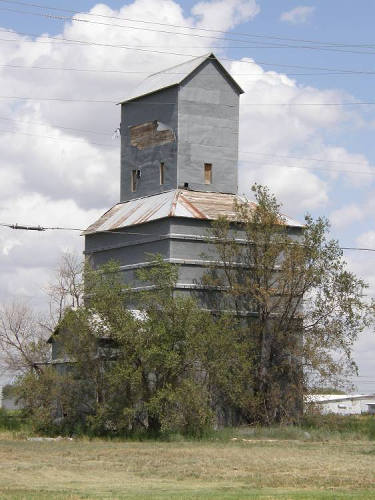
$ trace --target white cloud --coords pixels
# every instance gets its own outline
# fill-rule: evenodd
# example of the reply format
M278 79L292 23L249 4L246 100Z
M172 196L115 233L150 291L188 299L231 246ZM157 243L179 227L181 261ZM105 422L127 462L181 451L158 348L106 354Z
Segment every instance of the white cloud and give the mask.
M361 247L371 248L375 248L375 232L374 230L370 230L358 236L356 240L357 244Z
M364 218L365 214L364 210L359 206L357 204L351 203L339 209L335 210L331 213L329 218L331 223L334 228L342 228L347 226L355 222L361 221Z
M42 232L17 230L3 228L0 232L0 247L2 251L0 255L0 300L11 297L19 297L30 298L41 307L43 298L42 289L48 280L52 270L56 267L61 254L68 250L82 252L83 238L78 231L48 231ZM102 213L102 209L82 209L73 199L59 200L54 200L38 193L24 193L13 199L8 207L0 209L0 220L15 222L29 225L56 226L60 227L85 228Z
M246 58L231 64L230 69L245 92L241 97L240 118L240 157L239 184L245 191L254 181L269 185L272 189L285 204L285 210L292 215L324 206L329 198L330 180L340 175L334 171L342 166L333 162L340 160L359 161L358 157L352 157L345 149L326 145L324 141L324 133L334 127L339 127L350 117L340 107L324 106L299 106L294 104L304 103L321 104L332 102L342 102L344 95L338 90L323 90L301 85L284 74L265 70L251 59ZM315 173L314 169L324 168L323 175L328 178L323 181L318 169ZM326 159L327 163L315 162L313 158Z
M235 25L246 22L255 17L260 12L260 8L256 1L257 0L219 0L215 1L210 1L200 2L194 5L192 9L192 13L199 18L198 27L203 26L225 31L233 28Z
M311 17L315 11L315 7L309 6L297 6L289 11L283 12L280 17L280 21L288 22L292 24L301 24L307 22Z
M9 189L20 191L22 189L42 193L56 199L73 197L81 206L89 208L108 205L116 201L118 190L119 160L118 149L113 146L98 148L87 139L61 130L45 122L44 125L35 125L34 122L43 124L43 115L29 108L27 118L13 124L12 132L3 132L0 137L0 149L2 153L2 168L0 177L2 181L0 189L9 194ZM108 144L108 140L99 139ZM24 160L27 153L27 161Z

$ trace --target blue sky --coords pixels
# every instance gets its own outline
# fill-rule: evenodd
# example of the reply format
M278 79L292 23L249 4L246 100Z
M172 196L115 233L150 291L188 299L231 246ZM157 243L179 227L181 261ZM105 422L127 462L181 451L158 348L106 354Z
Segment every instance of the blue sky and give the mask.
M119 17L222 30L221 40L176 36L89 24L49 19L25 14L26 11L70 16L65 12L47 10L50 6L87 12L98 3L90 1L35 1L47 9L0 1L0 27L11 29L15 34L1 32L0 39L0 63L9 65L96 68L100 72L92 74L0 67L1 95L89 98L115 100L123 97L145 74L103 76L101 69L153 72L189 59L189 54L199 55L213 49L247 92L241 99L240 164L241 189L245 194L253 181L269 184L284 204L286 213L302 220L305 211L330 217L333 235L344 246L375 247L374 195L375 153L373 142L375 127L375 106L326 106L333 103L352 102L374 102L375 69L373 62L375 43L373 28L375 5L372 0L362 0L360 6L348 1L312 1L212 0L204 2L163 0L106 1L93 12ZM1 221L84 227L118 200L119 144L109 138L119 123L119 111L115 106L0 99L0 155L1 159L0 216ZM34 290L43 288L61 251L72 248L82 251L82 239L76 235L20 235L1 231L0 240L3 250L0 254L0 298L21 295L38 304L44 299ZM103 43L152 46L166 52L181 52L183 57L88 47L50 44L47 38L41 43L16 33L48 34L59 37L64 30L64 37ZM369 294L375 297L375 253L346 252L351 268L371 283ZM375 352L374 335L368 332L355 347L362 374L375 381L372 359ZM40 135L63 138L59 146ZM301 107L301 103L317 103L315 107ZM79 128L81 132L67 131L61 127ZM105 142L112 146L107 149L96 144ZM103 136L90 134L86 130L101 132ZM329 68L335 74L313 68ZM107 22L103 17L86 19ZM289 104L283 107L268 106L272 104ZM146 25L159 31L160 25ZM17 43L4 42L12 37ZM370 71L374 74L352 74ZM19 120L12 124L6 118ZM206 35L205 31L189 31Z

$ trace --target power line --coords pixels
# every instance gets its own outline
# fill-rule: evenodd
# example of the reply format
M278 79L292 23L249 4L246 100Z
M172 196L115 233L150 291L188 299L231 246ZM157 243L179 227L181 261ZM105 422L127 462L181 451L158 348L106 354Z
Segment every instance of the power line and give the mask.
M0 10L19 14L23 14L45 18L56 21L63 22L68 21L85 23L86 24L92 24L106 26L113 28L122 28L128 30L136 30L154 32L164 34L169 34L182 36L204 38L240 42L247 42L238 38L223 37L219 37L212 35L205 35L194 33L188 33L164 30L159 30L151 28L141 27L126 25L119 25L112 23L107 23L99 21L93 21L81 18L58 15L55 15L48 13L25 11L18 9L4 7L0 7ZM0 0L2 2L5 0Z
M64 71L81 72L111 73L126 74L128 75L133 74L139 74L150 75L150 72L140 71L125 71L113 69L78 68L70 67L59 67L19 65L9 64L0 64L0 67L5 68L19 69L36 70ZM349 76L362 75L362 73L337 72L310 73L288 73L288 76ZM258 77L263 75L260 73L231 73L232 76L244 76L248 77L251 76ZM168 75L183 75L186 73L178 72L168 72ZM207 79L216 78L216 75L205 75L204 78ZM375 72L366 72L366 75L375 75Z
M58 8L51 6L44 6L22 2L4 0L0 0L1 2L32 7L42 8L44 10L50 10L73 13L71 17L47 13L28 11L24 11L17 9L12 9L4 7L0 9L16 13L43 17L57 21L67 21L87 23L121 28L157 32L167 34L214 39L235 41L240 42L246 42L246 40L229 38L230 37L218 37L211 35L205 35L194 33L189 33L161 30L157 30L150 28L142 28L138 26L120 25L112 23L107 23L79 18L75 17L77 14L112 19L129 21L129 18L122 18L97 14L84 13L72 10ZM365 54L373 55L373 52L354 51L341 48L339 47L351 47L374 48L374 45L368 44L359 44L353 45L333 43L306 41L302 43L315 43L315 46L309 45L301 46L283 44L263 46L257 48L291 48L300 49L319 50ZM280 37L271 37L264 35L237 34L239 36L268 38L270 39L287 40ZM173 24L131 20L133 22L162 25L176 28L179 26ZM196 29L202 31L226 34L226 32L214 30L202 29L193 27ZM194 29L186 26L180 26L184 29Z
M11 229L18 230L37 231L42 232L48 230L54 230L75 231L81 231L83 230L78 228L64 227L47 227L39 225L35 226L36 225L26 225L14 224L0 223L1 228L2 227L7 227Z
M346 250L361 251L371 252L375 252L375 249L369 248L365 248L349 247L341 247L342 250Z
M59 125L51 123L45 123L36 121L28 120L19 120L3 117L0 116L0 120L5 121L9 121L17 123L26 124L33 124L40 125L45 127L49 127L49 126L60 129L86 133L90 134L108 136L113 136L113 134L108 133L100 132L84 129L69 127Z
M361 162L356 162L333 160L328 160L321 158L308 157L292 156L271 154L248 151L242 150L238 150L238 154L252 154L264 156L269 157L297 159L299 160L308 161L328 163L333 163L353 165L364 166L371 166L367 163ZM307 167L295 165L277 165L273 164L269 166L276 166L294 168L303 168L308 169L338 172L351 173L359 173L363 174L374 175L375 172L341 169L333 169L331 168L327 169L321 168ZM202 147L218 149L225 149L225 146L212 146L203 144L195 143L189 143L192 145L196 145ZM239 159L240 162L260 164L266 166L268 166L259 161ZM220 158L223 159L232 161L236 161L238 158L222 157ZM181 152L180 155L185 156Z
M39 225L35 226L5 223L0 223L0 227L6 227L15 230L25 230L38 231L42 232L48 230L55 230L78 231L83 232L87 229L66 227L48 227ZM154 233L125 232L122 232L120 229L116 231L104 230L100 232L106 233L110 233L122 235L123 234L127 235L148 236L168 236L168 234L162 234L158 235ZM371 252L375 252L375 248L347 247L339 247L343 250L350 250Z
M245 160L240 158L238 161L244 163L260 165L267 168L292 168L315 171L330 172L335 172L344 174L347 173L370 175L371 176L375 175L375 171L363 171L342 169L326 168L303 166L299 165L277 164L268 164L264 165L264 163L259 161ZM94 145L106 147L115 147L112 145L77 139L71 139L48 136L47 135L22 132L14 130L8 130L0 129L0 132L9 133L17 135L23 135L42 138L50 140L69 142L81 142L90 145ZM303 160L320 161L324 162L326 160L320 159L310 159L307 157ZM223 157L221 159L233 161L236 160L235 158ZM206 146L209 148L222 148L218 146ZM240 151L240 153L253 153L246 151ZM365 165L359 163L357 165ZM197 144L197 145L204 146L204 145ZM301 156L300 159L304 159Z
M58 101L62 102L83 103L89 103L112 104L117 104L119 101L102 100L104 99L99 100L91 99L81 99L83 98L75 99L59 97L54 98L52 97L41 97L19 96L0 96L0 98L5 100L10 99L26 100L47 101ZM172 104L171 102L167 104Z
M254 164L254 163L268 167L293 168L321 171L345 173L350 173L370 175L375 175L375 172L371 171L363 171L342 169L320 168L297 165L288 165L284 164L280 165L274 164L268 165L264 165L263 162L240 159L239 161L243 163L249 163ZM299 159L297 160L339 164L345 164L363 166L368 166L367 164L358 162L353 162L334 160L326 160L322 158L304 157L297 156L275 155L270 154L239 150L239 153L248 154L260 155L268 157L284 158ZM24 132L13 130L3 130L1 132L18 134L34 136L49 139L60 141L71 141L71 139L60 138L58 137L53 137L41 134L24 133ZM99 132L94 132L83 129L78 129L67 127L61 127L52 124L50 125L55 127L70 130L100 134ZM92 142L90 140L89 144L108 147L112 147L112 145L102 143ZM9 119L11 121L22 123L34 123L44 125L40 122L26 121L21 121ZM84 140L73 140L73 142L87 142ZM206 146L209 148L219 148L219 146ZM0 117L0 120L8 120L8 119ZM236 160L233 158L223 158L230 160ZM191 143L194 145L205 146L195 143ZM103 133L102 135L112 135Z
M264 162L239 159L239 163L246 163L260 165L264 168L275 168L273 167L282 168L289 168L293 169L293 168L306 170L328 172L347 173L368 175L372 176L375 175L375 171L363 171L340 169L327 168L315 167L311 167L298 165L276 164L266 164L262 163ZM230 159L228 158L221 158L224 159Z
M51 43L60 44L77 44L91 46L96 46L130 50L146 52L169 55L199 57L197 54L185 54L173 52L165 52L157 50L152 50L146 47L150 46L132 46L113 44L94 42L90 42L83 40L70 39L61 37L57 38L51 35L43 34L43 38L47 38L52 41L36 40L28 40L6 39L0 39L1 42L12 43L36 43L47 44ZM21 32L16 33L12 31L4 29L0 29L2 31L14 34L37 37L41 38L41 35ZM251 49L258 48L268 48L270 47L248 46L247 45L239 48ZM236 61L242 63L251 63L248 61ZM221 60L232 61L231 59L221 58ZM191 46L185 48L200 48L194 46L192 47ZM211 47L204 47L206 51ZM152 47L156 47L154 44ZM174 48L178 48L175 45ZM252 64L256 64L254 61ZM159 46L160 48L164 47Z
M325 168L296 165L289 165L285 164L279 165L275 164L267 165L260 161L248 160L240 158L239 161L243 163L257 164L268 167L293 168L320 171L361 174L368 175L374 175L375 171L364 171L343 169ZM262 153L250 151L239 150L239 154L250 154L268 157L295 159L304 161L308 161L338 164L343 164L363 166L370 166L364 163L334 160L327 160L322 158L306 157L287 155L281 155ZM88 141L79 139L71 139L19 131L16 130L0 129L0 132L32 136L59 141L78 142L87 143ZM87 130L67 127L61 127L51 124L51 126L64 129L90 133L94 133L102 135L112 135ZM0 117L0 120L8 120L13 122L26 123L33 123L48 126L48 124L43 124L40 122L16 120ZM89 144L107 147L114 147L110 144L100 143L90 141ZM196 143L192 143L192 145L197 145L209 148L222 149L225 147L219 146L208 146ZM233 161L237 158L223 157L223 159Z
M268 107L270 106L291 107L296 107L300 106L305 107L322 107L326 106L330 107L349 106L358 106L375 105L375 101L343 101L341 102L308 103L301 102L279 103L241 103L241 106ZM15 99L22 100L51 101L55 101L75 103L84 103L117 104L126 103L126 101L113 101L101 99L83 99L81 98L77 99L58 97L43 97L21 96L0 96L0 99L9 100ZM140 102L132 101L132 105L136 104L145 106L154 105L175 105L177 102L161 102L153 101L149 103L147 102ZM233 108L237 106L234 105L224 104L220 104L220 106Z
M216 49L261 49L299 49L322 50L326 50L338 52L344 52L358 54L365 54L374 55L375 52L351 51L347 50L329 49L313 47L309 47L285 45L276 45L274 44L260 45L256 42L252 45L206 45L202 46L196 45L173 45L173 49L206 49L204 51ZM141 45L133 46L133 50L140 49L138 50L157 47L165 50L171 47L168 45L157 45L153 44L151 45ZM0 39L4 42L15 43L19 43L19 41L15 39ZM28 43L36 42L37 43L47 43L37 40L31 41L25 41ZM54 42L56 43L63 39L55 38ZM144 28L136 28L140 30Z
M138 47L95 42L90 42L83 40L69 39L60 37L58 38L50 35L44 34L42 36L51 40L55 43L66 44L64 43L72 44L70 43L91 46L96 46L105 47L128 50L132 50L151 53L155 53L165 55L173 55L181 57L199 57L203 54L192 54L173 52L166 52L155 50L145 49ZM292 65L261 61L236 60L228 58L221 57L220 61L234 62L238 64L246 64L272 66L283 68L305 69L317 71L336 72L341 72L344 74L360 74L364 75L369 74L374 74L374 72L370 71L346 69L309 66L296 65ZM37 40L10 40L6 39L1 41L16 43L52 43L47 41ZM36 34L21 32L16 33L17 34L26 36L41 37L41 34ZM7 29L0 29L0 31L15 33Z
M88 141L84 139L72 139L64 138L53 136L51 136L40 134L29 133L20 131L3 129L0 129L0 132L9 133L17 135L23 135L27 136L43 138L60 142L62 141L64 142L68 142L83 143L89 145L95 145L103 147L113 148L115 146L109 144L93 142L92 141Z
M272 157L286 159L295 159L305 161L321 162L325 163L344 164L362 166L370 166L366 163L362 162L356 162L340 160L331 160L322 158L297 156L293 155L281 155L251 151L239 150L239 153L259 156ZM108 133L95 131L84 129L68 127L50 123L46 123L29 120L18 120L0 116L0 120L24 124L34 124L44 126L50 126L64 130L69 130L98 135L110 136L113 137L114 133ZM205 146L208 148L225 148L220 146ZM190 143L193 145L198 145L202 147L206 145L195 143ZM340 172L349 172L346 170L340 169ZM369 172L362 172L368 175ZM353 172L358 173L358 171L348 171ZM18 133L18 131L14 131L14 133ZM57 136L56 139L60 139ZM230 159L234 161L234 158Z
M13 0L14 1L4 0L0 0L1 2L21 5L38 8L46 10L55 10L62 12L66 12L74 14L82 14L91 17L96 17L127 21L145 24L148 24L164 26L215 33L227 34L227 31L207 28L203 27L195 27L183 25L179 25L168 23L162 23L157 21L139 20L140 19L127 18L116 16L111 16L102 14L84 13L77 11L51 6ZM374 48L374 44L363 43L359 44L347 44L335 42L329 42L317 40L299 39L282 37L278 35L252 34L240 32L232 32L233 35L243 36L250 38L263 38L297 42L321 44L330 46L349 47L361 47Z
M239 150L239 153L249 154L261 156L281 158L284 159L295 159L309 161L329 163L334 163L354 165L363 166L368 166L368 164L363 162L339 161L341 160L330 160L322 158L309 157L305 157L290 155L280 155L250 151Z

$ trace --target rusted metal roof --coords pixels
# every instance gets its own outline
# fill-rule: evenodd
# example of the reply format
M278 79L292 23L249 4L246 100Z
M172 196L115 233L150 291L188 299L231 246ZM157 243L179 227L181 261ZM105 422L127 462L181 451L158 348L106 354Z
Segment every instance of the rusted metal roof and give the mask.
M240 94L245 93L238 84L215 56L212 52L199 57L197 57L181 64L168 68L160 72L151 75L141 82L128 96L121 104L131 101L140 97L154 93L160 90L180 84L195 70L208 59L214 60L219 66L221 70L237 89Z
M115 205L94 223L87 228L84 232L85 235L99 232L111 231L122 228L140 224L168 217L181 217L197 219L214 220L224 215L233 221L236 217L234 206L235 199L245 201L236 195L223 193L211 192L200 192L188 190L178 189L158 194L136 199L121 203ZM295 227L301 227L300 223L285 216L285 221L288 226ZM255 203L249 202L253 206L255 207Z

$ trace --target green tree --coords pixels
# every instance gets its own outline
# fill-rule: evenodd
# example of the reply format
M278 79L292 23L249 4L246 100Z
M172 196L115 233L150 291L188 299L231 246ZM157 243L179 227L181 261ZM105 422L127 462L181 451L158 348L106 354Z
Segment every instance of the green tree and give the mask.
M245 376L240 353L235 351L238 334L231 317L222 316L215 318L208 312L201 309L193 298L176 296L174 291L179 268L166 262L159 256L151 256L150 266L138 272L138 279L146 285L147 290L134 293L122 283L119 265L111 261L95 271L87 267L85 273L86 304L66 311L54 335L59 354L54 369L49 367L37 374L29 373L20 382L20 395L36 426L68 432L84 429L95 434L126 434L134 432L156 433L175 432L198 435L213 424L215 412L219 406L226 412L240 393L236 388L240 379L247 385L249 370Z
M304 395L315 387L330 386L337 388L345 382L345 376L357 370L350 351L358 335L372 321L374 306L364 297L365 283L348 270L337 242L328 238L329 225L327 219L306 216L304 228L288 226L276 198L265 188L257 185L253 187L257 203L237 202L232 220L221 218L212 224L208 240L216 252L215 262L203 279L212 304L212 311L205 310L194 298L181 295L176 291L178 267L164 261L161 256L150 256L149 265L138 271L137 280L144 285L143 291L133 291L122 282L120 266L111 261L98 269L84 268L84 302L75 300L75 306L65 311L53 336L55 359L53 367L26 370L19 383L19 390L27 411L39 428L73 432L81 429L96 434L114 434L176 432L199 435L215 422L226 425L244 422L267 424L298 421L302 412Z
M229 387L228 377L219 374L231 344L230 334L222 336L225 318L214 319L208 311L203 311L193 299L177 296L174 290L178 274L178 267L165 262L160 256L149 256L153 260L148 267L138 271L138 280L148 285L147 290L135 293L125 292L120 280L116 295L107 303L108 293L93 293L89 306L95 308L116 346L116 354L110 366L105 372L106 388L106 397L92 421L97 432L104 432L108 427L123 432L142 430L150 433L169 432L179 432L199 435L205 428L212 426L215 406L213 384L216 389L216 398L220 397L225 386ZM119 280L118 273L113 273L114 278ZM232 329L234 335L238 333Z
M302 230L289 227L280 210L280 204L265 186L253 185L256 204L245 201L236 203L234 219L222 218L214 222L210 231L209 240L215 247L217 261L204 278L204 283L221 290L218 309L231 309L237 318L244 317L241 322L243 334L247 339L253 372L250 404L239 407L246 420L269 424L276 422L288 422L298 419L302 409L303 395L314 385L330 384L337 387L344 383L346 374L355 372L356 366L351 354L351 348L359 333L372 321L374 306L363 296L367 285L348 270L338 243L328 238L329 224L325 218L314 219L307 214Z

